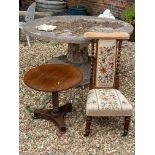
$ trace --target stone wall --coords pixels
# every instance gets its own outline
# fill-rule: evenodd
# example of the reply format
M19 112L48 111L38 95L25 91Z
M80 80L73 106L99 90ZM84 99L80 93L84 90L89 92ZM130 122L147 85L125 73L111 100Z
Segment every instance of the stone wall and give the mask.
M88 14L91 15L99 15L101 12L102 14L105 9L110 9L112 13L113 13L115 17L120 17L121 14L123 10L134 2L134 0L78 0L80 1L80 5L82 5L86 7L87 9ZM66 0L68 7L73 6L75 0Z

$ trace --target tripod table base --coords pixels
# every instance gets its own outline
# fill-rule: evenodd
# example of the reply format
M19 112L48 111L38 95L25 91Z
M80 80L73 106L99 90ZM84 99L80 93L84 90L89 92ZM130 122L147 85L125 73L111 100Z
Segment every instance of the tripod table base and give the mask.
M58 126L59 129L61 133L65 133L66 131L66 127L64 118L65 114L72 111L72 107L71 103L68 103L58 108L58 111L55 112L53 109L38 109L34 110L34 119L45 119L51 121L57 126Z

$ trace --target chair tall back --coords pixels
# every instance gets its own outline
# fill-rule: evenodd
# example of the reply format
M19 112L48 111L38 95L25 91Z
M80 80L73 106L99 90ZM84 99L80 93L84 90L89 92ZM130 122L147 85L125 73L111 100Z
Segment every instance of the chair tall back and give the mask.
M90 32L86 32L84 35L85 38L90 39L91 39L92 46L91 61L91 66L90 85L90 89L97 88L114 88L118 89L119 87L119 78L118 74L119 70L118 71L120 54L122 40L129 39L129 34L124 32L110 33Z
M34 20L35 12L36 6L36 2L34 2L28 7L25 17L25 22L29 22L33 20Z
M117 51L116 40L106 40L100 39L98 40L97 41L97 46L95 60L95 70L94 77L95 82L94 80L95 87L104 88L112 88L114 87L116 72L116 65Z

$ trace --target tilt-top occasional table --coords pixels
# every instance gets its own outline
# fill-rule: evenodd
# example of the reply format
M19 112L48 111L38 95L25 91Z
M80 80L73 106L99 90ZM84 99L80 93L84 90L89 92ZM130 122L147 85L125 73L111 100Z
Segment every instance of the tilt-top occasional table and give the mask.
M53 109L38 109L34 110L34 118L38 119L39 118L46 119L51 121L55 123L58 127L61 133L63 133L66 131L66 127L64 119L64 117L67 112L71 112L72 108L72 107L71 103L68 103L60 107L59 108L58 92L64 90L66 90L72 88L76 86L82 81L83 77L81 71L77 68L73 66L64 64L46 64L31 69L25 74L24 79L24 83L31 88L35 90L47 92L51 92L52 94Z
M88 59L88 46L90 42L83 37L84 33L87 32L121 32L126 32L130 34L131 35L133 31L133 26L123 21L96 17L94 16L49 16L51 17L40 18L33 21L25 24L23 30L30 36L36 38L40 40L44 40L53 41L61 43L68 43L68 51L67 55L61 56L57 58L52 58L50 62L48 63L57 64L70 64L78 67L83 73L84 77L82 83L80 83L80 85L84 85L89 83L90 75L90 65ZM44 24L56 26L56 29L51 32L47 32L38 30L37 27Z

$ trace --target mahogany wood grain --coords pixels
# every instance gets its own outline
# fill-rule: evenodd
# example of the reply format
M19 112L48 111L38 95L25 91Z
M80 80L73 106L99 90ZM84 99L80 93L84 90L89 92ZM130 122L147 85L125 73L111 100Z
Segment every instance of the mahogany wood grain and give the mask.
M130 121L130 117L132 116L126 116L124 119L124 131L123 136L126 136L128 133Z
M83 76L80 70L70 65L58 64L45 64L29 70L26 74L25 73L24 80L25 84L34 89L37 90L49 92L55 92L63 90L66 90L75 86L80 83L83 77Z

